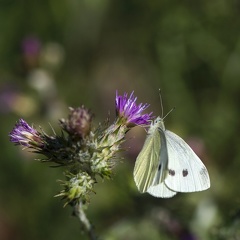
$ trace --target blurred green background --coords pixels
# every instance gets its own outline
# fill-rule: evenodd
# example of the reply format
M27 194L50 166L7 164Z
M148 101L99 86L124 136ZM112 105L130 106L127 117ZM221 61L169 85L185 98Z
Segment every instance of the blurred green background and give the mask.
M0 0L0 7L0 132L1 150L0 173L0 239L6 240L39 239L87 239L83 232L77 219L71 216L71 207L62 208L63 202L53 197L61 188L55 179L63 179L62 169L51 168L34 160L37 156L13 146L9 141L8 135L17 120L23 118L35 127L42 126L46 132L51 133L49 123L58 131L58 119L68 116L68 106L77 107L83 104L95 114L95 124L104 121L110 112L111 120L115 119L114 101L116 88L120 94L134 90L139 102L152 104L147 111L153 111L155 116L161 115L158 89L161 88L165 114L173 107L177 107L166 119L166 127L184 138L200 157L208 168L211 180L211 189L200 193L180 194L170 199L158 199L146 194L137 193L132 174L135 159L142 146L145 136L145 130L137 127L130 131L124 145L127 151L119 156L126 158L116 166L113 180L103 182L100 178L90 203L88 215L101 239L113 240L118 239L240 239L240 197L239 193L240 171L239 105L240 97L240 2L231 0L176 1L156 0L147 1L127 0L81 0L60 1L54 0L28 1Z

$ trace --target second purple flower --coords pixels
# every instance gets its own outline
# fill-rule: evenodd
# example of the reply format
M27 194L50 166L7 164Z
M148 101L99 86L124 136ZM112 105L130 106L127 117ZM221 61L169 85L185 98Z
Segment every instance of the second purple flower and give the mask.
M116 105L116 111L117 117L124 119L126 121L126 125L131 127L137 125L148 125L152 117L152 112L149 114L143 114L143 111L147 109L149 106L149 104L145 104L141 103L137 105L136 101L138 97L134 97L134 92L132 92L128 98L128 93L124 93L124 96L118 95L118 92L116 92L116 97L115 101Z

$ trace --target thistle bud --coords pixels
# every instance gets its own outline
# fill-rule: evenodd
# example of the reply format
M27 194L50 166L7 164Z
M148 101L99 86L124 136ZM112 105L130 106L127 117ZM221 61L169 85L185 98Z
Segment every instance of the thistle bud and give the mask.
M77 201L88 202L89 200L89 194L94 191L93 190L93 186L95 182L95 180L90 177L86 172L81 172L73 176L73 174L71 173L66 173L67 181L61 181L64 188L59 194L54 197L58 197L61 196L68 201L66 203L65 205L68 204L73 203Z
M68 135L70 135L76 138L82 139L89 135L91 128L91 124L93 116L88 109L86 109L83 105L82 107L74 108L70 108L70 113L67 120L64 119L60 120L60 123L64 130L70 134Z

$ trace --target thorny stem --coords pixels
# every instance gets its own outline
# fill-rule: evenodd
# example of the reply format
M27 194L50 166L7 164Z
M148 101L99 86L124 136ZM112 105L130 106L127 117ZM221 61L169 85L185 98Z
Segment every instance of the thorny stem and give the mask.
M79 218L80 222L82 223L85 230L88 234L90 240L97 240L96 234L95 233L93 227L89 221L85 213L83 207L84 209L84 206L82 202L80 200L80 202L75 204L74 209L74 215Z

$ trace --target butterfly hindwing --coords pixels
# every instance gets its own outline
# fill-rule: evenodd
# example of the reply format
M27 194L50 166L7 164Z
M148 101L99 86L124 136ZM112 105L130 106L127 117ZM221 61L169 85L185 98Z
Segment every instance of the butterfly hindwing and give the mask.
M164 132L161 128L158 128L159 134L160 132L159 138L160 136L161 145L159 157L159 163L158 170L156 174L154 179L153 184L147 191L150 194L156 197L168 198L173 196L177 194L175 193L177 192L173 191L167 187L164 181L167 174L168 173L167 168L168 160L168 156L166 144L166 138Z
M178 192L190 192L201 191L206 189L210 187L210 181L207 169L206 168L199 158L185 141L174 133L170 131L166 130L165 133L167 145L168 157L168 174L165 180L165 184L172 190Z
M158 170L161 144L160 138L160 134L157 130L156 125L151 125L149 131L148 130L148 135L144 143L143 147L136 160L134 170L134 179L137 186L140 192L146 192L153 183L155 177Z

